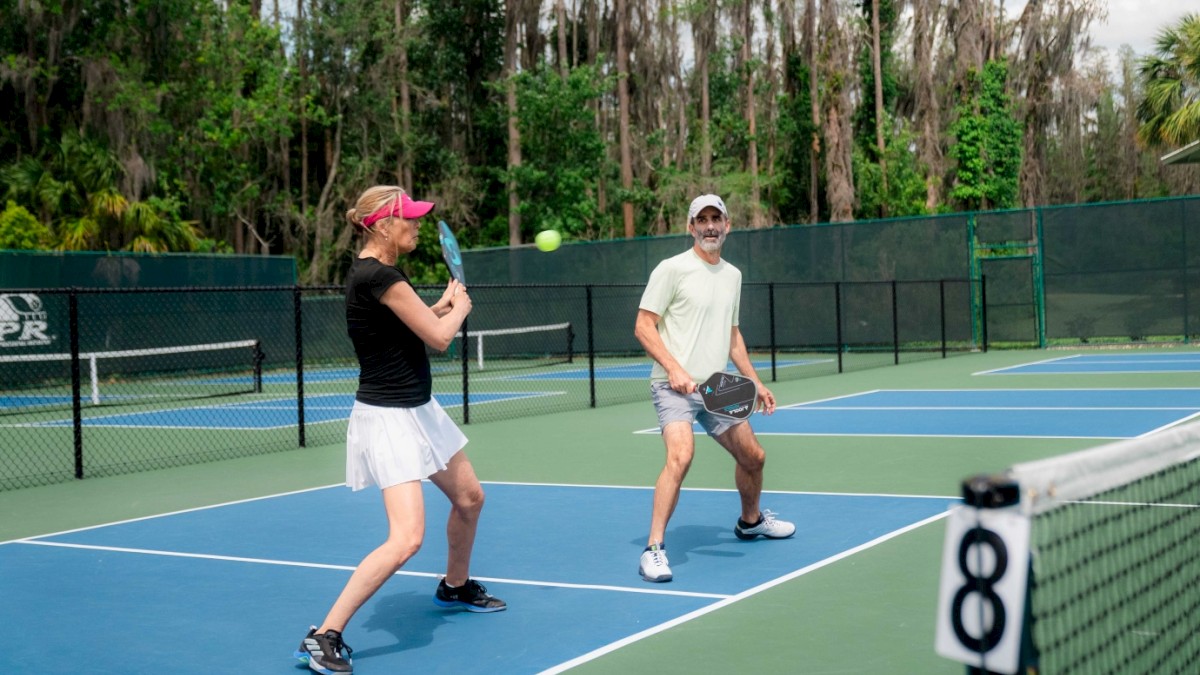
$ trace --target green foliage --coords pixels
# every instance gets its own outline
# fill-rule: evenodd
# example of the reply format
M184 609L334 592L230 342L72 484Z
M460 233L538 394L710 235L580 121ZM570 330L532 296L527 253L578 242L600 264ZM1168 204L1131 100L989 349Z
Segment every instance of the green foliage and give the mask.
M861 218L870 219L878 216L886 203L886 213L891 217L927 215L925 181L919 170L919 163L911 149L915 144L912 134L906 131L896 135L890 143L886 145L887 193L883 193L881 166L876 157L879 153L855 146L853 154L855 185L858 198L857 213Z
M589 103L612 86L612 82L599 77L594 69L586 66L573 69L565 80L556 72L547 69L532 73L527 71L518 74L516 81L523 164L512 172L521 200L523 241L531 241L534 233L543 229L557 229L568 239L586 236L594 228L598 207L594 186L605 162L605 144L595 126Z
M6 204L6 208L0 214L0 249L19 250L33 250L50 248L53 241L53 234L49 228L35 217L27 210L10 200Z
M1007 78L1007 64L996 60L987 62L982 73L970 72L955 113L957 118L950 128L953 139L948 155L956 161L955 180L950 196L962 210L982 210L1011 208L1017 205L1022 135L1010 98L1005 89Z
M873 63L873 46L871 36L871 21L872 5L870 0L864 0L861 5L862 23L861 31L864 36L858 55L859 74L861 79L861 101L855 110L853 120L855 146L863 150L867 156L877 161L878 157L875 122L875 77ZM886 117L892 111L899 92L894 49L896 25L899 17L896 0L880 0L880 39L883 105ZM885 144L890 142L885 133ZM886 126L891 120L885 119Z
M1200 103L1195 95L1200 85L1200 14L1193 13L1182 16L1176 24L1164 28L1156 38L1155 52L1140 61L1138 69L1144 92L1137 104L1137 116L1142 125L1137 133L1143 142L1156 147L1185 145L1200 138Z
M813 149L811 140L816 129L812 123L811 100L809 93L810 72L803 58L799 54L788 55L785 62L787 71L785 80L789 84L778 99L779 118L777 129L779 136L790 141L782 144L779 162L779 183L771 195L784 223L807 222L810 210L809 197L811 186L810 166Z

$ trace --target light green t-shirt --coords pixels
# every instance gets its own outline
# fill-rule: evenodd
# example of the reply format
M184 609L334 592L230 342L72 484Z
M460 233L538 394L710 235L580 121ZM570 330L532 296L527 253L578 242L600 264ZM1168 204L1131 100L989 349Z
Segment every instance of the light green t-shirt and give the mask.
M690 248L685 252L662 261L654 268L638 307L661 316L658 329L666 348L695 381L702 382L714 372L725 370L729 361L732 327L739 323L741 271L723 259L711 266ZM651 381L667 381L667 375L661 364L654 362L651 375Z

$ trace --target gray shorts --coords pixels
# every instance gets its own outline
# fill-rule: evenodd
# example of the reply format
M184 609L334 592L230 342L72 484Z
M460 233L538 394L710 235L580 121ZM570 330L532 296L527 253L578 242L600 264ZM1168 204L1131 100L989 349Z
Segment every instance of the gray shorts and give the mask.
M711 414L705 410L700 394L696 392L686 395L681 394L672 389L668 382L651 382L651 393L659 421L660 429L664 429L669 423L680 421L686 422L690 425L698 421L708 434L715 438L745 420L737 420Z

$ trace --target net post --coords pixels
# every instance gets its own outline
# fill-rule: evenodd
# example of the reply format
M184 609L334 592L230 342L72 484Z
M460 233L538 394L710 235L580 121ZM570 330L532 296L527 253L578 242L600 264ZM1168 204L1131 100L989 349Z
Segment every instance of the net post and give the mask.
M77 289L72 287L68 293L69 335L71 359L72 403L74 455L74 472L77 479L83 479L83 446L81 400L80 348L78 294Z
M573 323L568 322L566 326L566 343L567 363L573 363L574 350L573 349L573 343L575 335L573 329Z
M98 359L95 353L88 355L89 373L89 377L91 392L91 401L94 406L100 405L99 385L98 376Z
M975 508L986 509L1005 508L1019 503L1019 487L1015 481L1003 475L981 474L965 479L961 487L964 504Z
M265 355L262 349L260 340L255 340L253 347L254 356L253 357L253 387L254 393L261 393L263 384L262 375L262 365L265 358Z

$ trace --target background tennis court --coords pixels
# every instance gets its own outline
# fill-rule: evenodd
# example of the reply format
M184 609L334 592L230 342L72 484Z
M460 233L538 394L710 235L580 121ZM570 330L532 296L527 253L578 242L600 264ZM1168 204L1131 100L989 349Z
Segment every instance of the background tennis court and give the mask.
M1194 372L1115 366L1099 373L1022 371L1014 366L1044 362L1056 353L1013 350L772 384L784 409L771 418L754 418L768 452L765 505L800 525L796 540L737 543L729 530L736 512L731 460L710 441L702 439L681 505L667 536L677 581L661 586L644 585L634 572L649 513L649 490L662 463L661 440L651 432L655 416L648 401L468 425L469 451L490 492L473 572L511 603L511 611L495 616L444 614L429 599L445 548L439 521L445 505L431 498L426 549L363 610L347 633L360 672L431 671L423 659L460 652L464 643L482 646L477 659L443 662L443 672L534 672L574 665L574 672L891 672L962 673L962 666L935 656L932 644L943 527L939 519L963 477L1038 458L1149 432L1200 413ZM0 492L0 568L0 618L32 637L16 664L17 672L128 672L128 660L107 646L114 640L137 655L136 671L202 672L211 669L214 650L259 672L291 672L290 652L309 623L318 622L356 560L383 535L378 495L325 487L342 479L342 448L335 444L191 466ZM1194 358L1193 351L1120 351L1121 361L1173 357ZM554 391L561 383L535 380L511 391ZM190 406L183 406L151 413L179 422Z

